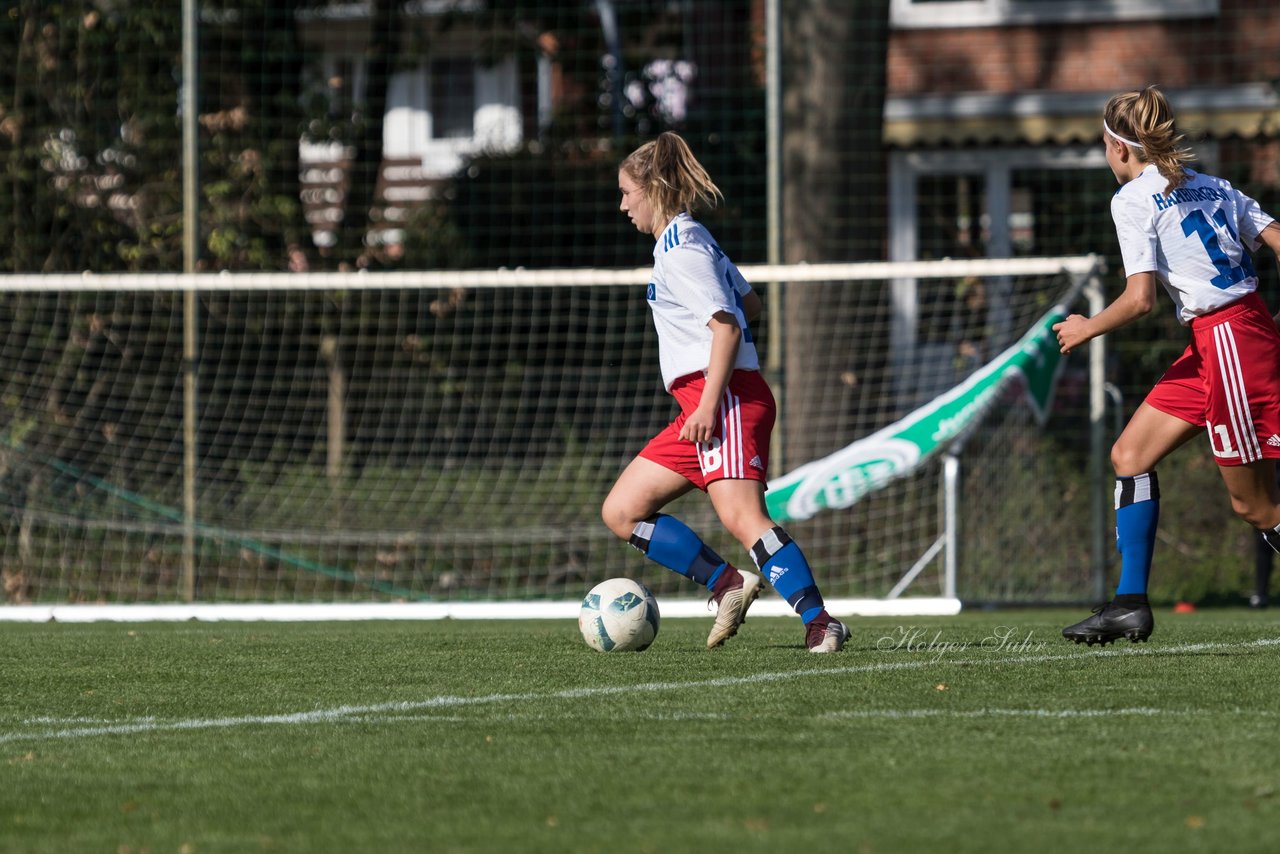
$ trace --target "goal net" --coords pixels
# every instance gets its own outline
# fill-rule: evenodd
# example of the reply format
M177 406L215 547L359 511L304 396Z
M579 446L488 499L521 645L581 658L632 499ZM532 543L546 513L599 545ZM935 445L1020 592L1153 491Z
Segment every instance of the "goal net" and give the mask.
M0 277L0 571L7 604L130 603L414 603L441 604L574 602L597 581L620 574L640 578L662 597L691 598L699 591L614 538L599 521L600 502L621 469L675 411L658 375L656 341L642 289L649 270L570 270L337 274L13 275ZM971 262L744 267L768 306L754 337L781 403L769 505L805 549L829 600L1046 601L1078 597L1089 585L1088 417L1085 361L1059 363L1055 347L1042 347L1046 316L1075 300L1094 263L1090 257ZM751 566L741 546L724 535L704 497L694 492L671 507L728 560ZM861 442L910 428L924 435L908 466L839 456ZM796 512L795 473L826 465L826 482L808 485L807 512ZM1034 380L999 361L1020 352L1048 373ZM1032 384L1048 379L1048 394L1028 395ZM976 391L975 377L999 380Z

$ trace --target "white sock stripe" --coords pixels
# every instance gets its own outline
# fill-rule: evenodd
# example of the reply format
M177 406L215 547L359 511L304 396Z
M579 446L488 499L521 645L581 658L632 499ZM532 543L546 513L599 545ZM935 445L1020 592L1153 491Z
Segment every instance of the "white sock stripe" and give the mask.
M1133 503L1151 500L1152 496L1150 473L1143 473L1133 477L1134 489Z
M1134 480L1135 488L1134 499L1135 503L1152 499L1151 479L1149 474L1145 473L1135 476Z
M759 538L764 545L770 557L775 554L782 548L783 544L776 532L772 527Z
M1154 472L1148 472L1129 477L1116 477L1114 493L1114 506L1117 510L1125 506L1151 500L1157 496L1153 483Z
M1246 463L1255 461L1261 458L1260 444L1255 434L1238 353L1231 325L1227 322L1215 327L1214 332L1219 368L1223 381L1231 422L1230 426L1242 462Z

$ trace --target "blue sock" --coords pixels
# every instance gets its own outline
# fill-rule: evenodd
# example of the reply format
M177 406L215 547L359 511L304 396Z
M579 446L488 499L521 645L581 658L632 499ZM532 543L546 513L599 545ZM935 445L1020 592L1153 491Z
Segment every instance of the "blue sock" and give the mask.
M662 513L637 524L629 540L630 544L645 554L648 558L661 565L712 589L728 564L702 541L697 534L676 518Z
M765 575L776 590L801 617L806 626L824 611L824 601L814 579L808 562L798 546L781 527L773 527L750 550L758 569Z
M1155 471L1130 477L1117 477L1115 492L1117 546L1121 555L1121 573L1116 595L1146 595L1159 514L1159 490Z

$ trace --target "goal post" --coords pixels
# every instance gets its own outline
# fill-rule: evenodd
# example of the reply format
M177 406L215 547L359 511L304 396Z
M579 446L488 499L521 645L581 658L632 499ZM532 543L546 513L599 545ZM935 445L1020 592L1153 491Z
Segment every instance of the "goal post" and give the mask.
M649 268L327 273L0 275L0 507L4 513L2 618L101 618L308 619L557 616L572 612L591 584L615 574L640 578L660 596L665 617L707 613L692 586L621 544L599 522L599 503L622 467L675 412L657 374L656 342L639 287L648 281ZM783 364L780 430L811 432L818 452L772 476L770 494L781 495L791 476L951 402L945 429L925 424L933 443L905 470L883 478L845 504L827 502L810 515L776 512L804 547L838 613L953 613L962 601L1073 601L1089 596L1097 562L1101 341L1089 361L1069 368L1053 412L1041 412L1004 357L1047 358L1026 343L1055 307L1075 304L1101 271L1096 256L1062 258L743 266L748 281L812 290L824 307L802 364ZM750 564L695 494L672 506L727 559ZM183 294L198 295L195 414L185 414ZM802 410L790 407L789 387L802 381L809 390ZM183 561L195 566L191 596L184 596ZM757 605L761 613L787 612L775 596ZM965 399L986 373L1000 381ZM187 488L196 494L194 514L183 507ZM857 470L861 482L878 475L873 466ZM762 325L756 346L775 345Z

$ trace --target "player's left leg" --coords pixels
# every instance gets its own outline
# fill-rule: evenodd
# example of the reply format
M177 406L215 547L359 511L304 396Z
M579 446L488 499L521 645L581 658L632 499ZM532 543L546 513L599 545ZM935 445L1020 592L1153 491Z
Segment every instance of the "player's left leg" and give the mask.
M706 587L718 604L717 620L708 639L708 648L718 646L735 633L745 618L746 610L758 595L760 584L759 576L740 573L712 549L690 528L674 516L657 512L671 501L692 489L694 485L688 478L649 458L638 456L622 473L602 505L602 516L607 526L620 538L625 540L651 560Z
M1106 644L1123 637L1135 641L1146 640L1154 629L1154 622L1147 596L1148 584L1159 514L1160 492L1155 469L1160 460L1200 432L1201 428L1143 402L1112 448L1112 462L1116 475L1115 499L1117 548L1121 556L1121 573L1114 598L1089 617L1064 629L1064 637L1077 643Z
M849 630L827 612L823 598L805 555L784 529L774 523L768 514L764 499L764 484L758 480L742 479L720 479L707 484L707 491L721 521L729 532L749 551L757 567L801 618L806 628L806 647L813 652L831 652L840 650L850 634Z

